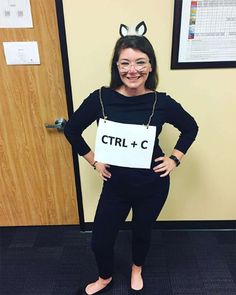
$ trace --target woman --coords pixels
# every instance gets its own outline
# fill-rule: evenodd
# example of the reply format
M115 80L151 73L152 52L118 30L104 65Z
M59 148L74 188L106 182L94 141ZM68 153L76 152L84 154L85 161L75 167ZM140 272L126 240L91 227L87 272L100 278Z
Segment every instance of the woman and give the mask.
M156 92L157 82L157 67L155 54L152 46L148 39L142 35L124 35L117 41L112 59L110 87L94 91L81 105L68 122L65 128L65 135L76 151L87 160L90 165L94 167L104 182L95 217L92 240L92 248L94 252L98 268L99 276L96 281L86 286L83 294L102 294L111 288L113 284L113 248L120 225L124 222L131 208L132 210L132 260L130 290L131 294L142 294L143 285L142 268L149 249L152 225L157 218L167 198L169 187L169 175L180 163L181 159L195 139L198 129L196 122L183 108L180 104L164 93ZM126 167L95 161L94 154L81 135L84 130L93 122L102 118L106 119L120 123L155 126L156 130L154 145L149 169ZM170 123L180 131L180 136L170 157L164 155L159 145L158 137L164 123Z

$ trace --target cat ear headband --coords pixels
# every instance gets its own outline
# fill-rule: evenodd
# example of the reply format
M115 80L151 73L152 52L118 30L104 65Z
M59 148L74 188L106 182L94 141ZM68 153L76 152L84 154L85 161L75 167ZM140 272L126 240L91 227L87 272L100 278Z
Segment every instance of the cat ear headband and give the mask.
M146 22L142 21L135 27L129 27L123 24L120 25L120 29L119 32L122 38L123 37L134 35L137 36L142 36L147 32L147 28L145 23Z

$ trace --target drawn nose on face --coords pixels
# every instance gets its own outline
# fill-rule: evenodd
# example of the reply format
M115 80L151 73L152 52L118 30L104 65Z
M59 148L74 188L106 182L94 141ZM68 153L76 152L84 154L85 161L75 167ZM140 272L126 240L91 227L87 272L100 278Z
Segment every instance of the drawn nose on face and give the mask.
M135 68L135 64L131 64L129 70L129 72L137 72L137 69Z

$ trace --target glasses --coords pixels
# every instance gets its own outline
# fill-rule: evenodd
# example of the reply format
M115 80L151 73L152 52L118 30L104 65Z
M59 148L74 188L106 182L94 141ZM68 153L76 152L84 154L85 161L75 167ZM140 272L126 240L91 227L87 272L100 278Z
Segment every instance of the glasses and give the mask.
M131 63L130 61L126 60L122 60L117 62L118 70L119 68L120 72L127 72L131 69L132 65L134 67L136 71L145 71L147 68L150 61L145 59L141 59Z

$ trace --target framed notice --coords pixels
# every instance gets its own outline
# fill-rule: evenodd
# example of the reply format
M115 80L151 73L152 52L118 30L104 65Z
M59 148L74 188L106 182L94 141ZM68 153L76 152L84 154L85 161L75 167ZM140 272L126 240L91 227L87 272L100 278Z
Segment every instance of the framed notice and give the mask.
M182 69L205 68L225 68L236 67L236 0L199 0L195 1L191 0L175 0L172 46L171 69Z

